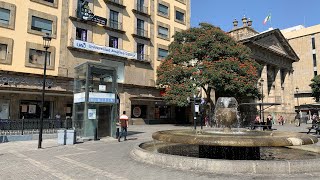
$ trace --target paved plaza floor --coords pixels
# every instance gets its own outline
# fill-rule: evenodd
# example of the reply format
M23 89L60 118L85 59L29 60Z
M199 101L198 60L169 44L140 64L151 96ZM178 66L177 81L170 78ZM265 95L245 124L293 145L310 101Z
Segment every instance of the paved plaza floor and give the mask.
M73 145L58 146L56 139L45 139L43 142L43 149L37 149L37 141L10 142L0 144L0 179L6 180L13 179L39 179L43 180L48 179L61 179L65 180L72 179L109 179L156 180L175 179L173 180L204 179L320 179L320 173L312 174L274 175L270 171L270 175L242 174L233 174L230 168L230 174L217 174L203 173L195 171L185 171L177 170L167 167L162 167L138 162L131 158L130 153L134 146L142 142L152 140L151 135L154 131L170 129L180 129L193 128L189 126L158 125L131 125L129 129L128 141L122 141L119 143L115 138L106 138L99 141L90 141ZM274 125L277 131L284 131L307 132L306 127L311 125L302 124L299 128L289 124L285 124L284 126Z

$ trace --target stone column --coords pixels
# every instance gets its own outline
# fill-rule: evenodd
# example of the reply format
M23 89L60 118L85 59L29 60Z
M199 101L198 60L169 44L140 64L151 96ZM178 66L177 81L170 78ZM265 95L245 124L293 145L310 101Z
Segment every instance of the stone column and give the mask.
M265 64L264 63L263 68L261 74L261 76L259 81L259 83L262 78L264 81L262 85L263 87L263 92L264 98L263 96L263 101L266 102L268 101L268 85L267 87L268 81L267 83L268 79L267 76L268 74L267 69L267 65ZM260 86L260 90L261 92L261 88Z

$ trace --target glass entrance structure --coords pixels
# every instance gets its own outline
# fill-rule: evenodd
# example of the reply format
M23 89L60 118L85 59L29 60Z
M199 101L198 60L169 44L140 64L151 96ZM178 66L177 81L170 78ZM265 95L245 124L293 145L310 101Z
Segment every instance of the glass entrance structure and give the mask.
M118 110L119 102L117 90L117 80L116 69L99 63L86 62L86 63L80 65L75 68L74 90L73 119L73 126L76 130L78 137L90 139L99 139L100 137L111 136L115 137L116 129L116 123L119 115Z

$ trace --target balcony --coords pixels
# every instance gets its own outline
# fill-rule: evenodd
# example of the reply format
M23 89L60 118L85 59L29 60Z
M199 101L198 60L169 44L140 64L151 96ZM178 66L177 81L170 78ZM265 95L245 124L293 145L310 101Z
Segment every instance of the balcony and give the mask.
M143 61L146 62L150 62L150 57L148 55L144 54L137 53L137 60Z
M104 3L110 4L121 8L125 8L127 7L123 5L123 0L103 0L106 2Z
M136 4L135 9L131 10L135 13L140 14L142 15L147 16L149 17L150 15L148 12L148 7L145 6L141 4Z
M135 31L135 33L131 35L135 36L133 37L141 38L146 40L150 40L148 33L148 31L140 28L136 28Z
M123 31L123 26L121 22L115 20L109 19L108 24L107 22L107 26L105 26L106 29L114 31L121 33L125 33L124 29Z

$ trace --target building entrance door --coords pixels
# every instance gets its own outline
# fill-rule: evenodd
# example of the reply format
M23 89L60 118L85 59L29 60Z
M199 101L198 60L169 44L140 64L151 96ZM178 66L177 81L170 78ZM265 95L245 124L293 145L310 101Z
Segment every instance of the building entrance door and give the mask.
M108 105L99 105L98 110L98 114L97 118L98 122L98 138L109 136L111 136L111 125L112 119L111 121L111 116L112 110L111 112L112 106Z

